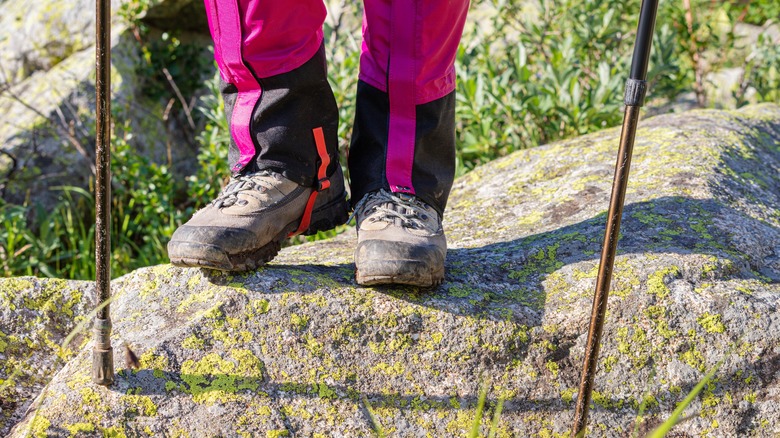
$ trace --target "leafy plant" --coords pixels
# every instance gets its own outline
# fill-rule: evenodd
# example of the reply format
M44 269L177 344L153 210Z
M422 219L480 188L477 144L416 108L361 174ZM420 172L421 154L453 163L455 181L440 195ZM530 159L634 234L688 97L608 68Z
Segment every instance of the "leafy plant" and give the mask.
M348 178L348 173L346 155L349 145L350 137L355 114L355 101L354 96L358 80L360 45L360 18L362 14L362 9L359 2L344 2L337 11L329 11L330 16L324 25L325 48L329 62L328 73L328 80L334 93L339 112L339 122L338 135L342 166Z
M46 211L39 206L15 205L0 201L0 243L0 263L5 276L22 275L43 275L51 277L75 277L93 274L94 270L91 256L94 252L94 229L86 224L80 214L88 204L82 197L89 194L82 189L71 187L54 187L62 192L59 202L52 210Z
M138 28L144 26L141 20L145 13L153 4L154 0L130 0L122 3L119 7L116 14L132 27ZM141 30L146 31L145 27Z
M61 192L58 203L48 211L37 205L15 205L0 203L0 239L5 243L0 246L0 262L5 275L43 275L49 277L84 279L94 278L94 233L95 203L91 192L78 187L66 186L52 188ZM178 208L176 194L182 191L182 184L175 182L166 165L153 163L146 157L137 153L129 143L132 134L119 128L119 137L113 143L112 166L112 215L111 220L112 248L111 270L114 277L140 267L161 263L166 260L165 244L175 227L190 210Z
M692 74L693 80L692 87L699 105L704 107L708 104L704 83L707 74L725 66L730 56L734 41L732 11L730 2L718 3L707 0L683 0L665 2L661 8L660 14L668 21L672 23L677 34L676 42L678 56L686 62L685 68Z
M780 103L780 66L780 46L772 42L770 38L765 35L760 35L757 44L752 49L746 60L744 74L738 90L734 93L739 106L743 106L752 100L760 102L773 102ZM755 92L753 96L748 95L748 91Z
M737 11L737 18L738 20L757 25L764 25L767 21L780 18L780 3L774 0L739 0L734 6L735 11Z
M619 124L622 119L622 97L635 30L639 1L573 1L555 2L544 0L521 4L502 0L495 0L496 12L486 27L496 31L488 32L475 25L465 37L456 61L459 74L457 118L459 174L474 166L519 149L532 147L559 139L591 132ZM674 60L677 52L666 50L655 53L653 60L654 74L658 77L679 75L679 67ZM654 95L673 96L680 91L679 82L674 80L658 80L663 86L653 90ZM661 38L668 39L673 36L667 27Z
M142 39L139 48L141 56L145 62L138 63L137 76L143 80L140 86L146 95L153 99L165 98L172 99L178 91L172 89L174 84L182 96L192 96L203 87L203 79L211 70L213 61L202 45L184 42L175 35L166 32L161 34L159 38L152 38Z
M217 196L225 180L231 176L227 160L227 153L230 143L230 132L224 109L224 103L219 91L219 73L206 82L206 86L210 92L201 97L197 109L206 119L205 127L198 135L196 140L200 146L198 154L198 165L196 174L187 178L187 200L183 206L196 209Z
M114 240L112 254L112 266L122 272L128 272L136 268L160 263L165 260L165 249L168 238L173 232L182 215L187 213L178 209L176 203L176 194L182 190L182 184L174 180L167 165L154 163L147 157L136 152L129 142L133 136L126 126L117 128L116 137L113 143L112 166L115 170L112 182L112 232Z

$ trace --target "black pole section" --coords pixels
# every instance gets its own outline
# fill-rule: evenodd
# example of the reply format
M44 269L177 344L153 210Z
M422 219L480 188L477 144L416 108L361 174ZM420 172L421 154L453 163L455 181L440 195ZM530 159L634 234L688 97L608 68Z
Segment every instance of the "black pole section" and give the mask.
M637 33L629 78L644 81L646 79L656 16L658 0L643 0L641 8Z
M626 105L616 165L604 239L603 243L587 341L572 433L572 437L585 436L588 413L597 366L601 337L605 320L608 298L628 180L632 153L640 110L643 104L646 91L646 77L658 0L643 0L632 61L631 74L626 83L624 101Z
M94 324L94 342L92 372L93 383L107 386L113 383L114 376L113 355L110 338L111 330L110 307L108 303L111 297L110 284L110 205L111 195L110 138L110 0L98 0L96 7L96 197L96 268L97 312Z

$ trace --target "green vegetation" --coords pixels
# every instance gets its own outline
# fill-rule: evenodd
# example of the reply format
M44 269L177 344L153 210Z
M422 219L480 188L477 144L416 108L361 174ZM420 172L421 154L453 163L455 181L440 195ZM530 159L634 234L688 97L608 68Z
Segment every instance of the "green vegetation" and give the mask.
M682 415L686 408L694 402L700 392L705 389L709 383L713 378L723 362L721 359L707 374L688 394L677 406L670 417L648 435L649 438L663 438L670 432L672 428L683 420Z
M459 75L457 102L458 175L480 164L522 149L617 125L621 121L623 83L628 71L640 0L523 1L485 0L472 2L472 15L455 63ZM215 76L205 84L208 92L197 100L194 110L185 101L199 95L204 72L213 68L210 58L202 49L168 33L158 35L146 28L140 17L153 1L135 0L122 5L118 15L128 22L139 45L141 87L150 101L186 114L199 143L198 172L184 180L175 179L170 163L159 163L137 153L131 145L133 130L118 112L113 143L112 276L119 276L139 267L167 262L165 245L174 228L216 195L227 173L225 153L229 135ZM701 106L720 106L722 102L709 102L703 86L707 73L731 66L745 66L745 73L733 96L738 106L757 101L780 101L780 47L763 38L752 47L736 47L734 29L738 23L763 24L777 19L780 8L775 0L740 2L693 0L686 2L661 1L651 61L649 105L662 105L687 92L694 92ZM94 277L94 202L90 190L76 187L55 187L59 199L54 207L44 210L32 199L19 206L0 200L0 268L5 276L24 275L87 279ZM340 144L345 155L355 109L353 97L359 64L360 2L345 2L338 16L325 27L326 47L331 64L329 76L340 108ZM342 232L343 228L306 239L320 239Z
M483 412L487 395L489 389L488 385L483 383L480 390L476 408L475 414L469 434L469 438L477 438L479 434L480 425L482 420Z
M376 413L367 398L365 394L361 394L361 399L368 413L373 427L375 432L379 438L385 438L386 434L382 426L377 417Z

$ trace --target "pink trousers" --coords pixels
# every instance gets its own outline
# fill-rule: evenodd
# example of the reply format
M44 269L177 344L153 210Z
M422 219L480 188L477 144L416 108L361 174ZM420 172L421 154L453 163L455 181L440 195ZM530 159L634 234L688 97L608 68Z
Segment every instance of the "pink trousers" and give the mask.
M455 79L454 62L468 7L468 0L364 0L363 37L360 65L357 110L349 163L353 181L352 198L383 187L398 192L416 194L443 211L454 173L454 99ZM316 154L292 153L295 157L285 158L279 148L294 149L299 146L283 145L278 126L270 126L263 118L272 118L276 124L328 124L316 119L332 108L301 118L300 112L311 111L318 104L304 101L312 92L301 93L302 97L287 99L280 94L286 90L294 94L296 86L320 88L324 77L323 26L327 11L321 0L205 0L217 64L230 96L229 122L235 150L232 158L233 172L240 172L248 166L278 168L294 180L309 184L309 177L296 173L310 171L307 165L296 171L290 160L317 160ZM288 123L281 108L286 105L292 113ZM288 134L296 126L286 126L281 131ZM271 106L264 102L266 92L270 94ZM317 126L301 126L306 131Z

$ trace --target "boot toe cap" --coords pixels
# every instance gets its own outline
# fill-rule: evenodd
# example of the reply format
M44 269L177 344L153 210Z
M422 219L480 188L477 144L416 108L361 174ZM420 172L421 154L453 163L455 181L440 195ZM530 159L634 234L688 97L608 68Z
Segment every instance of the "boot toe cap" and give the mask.
M210 227L181 225L174 233L168 245L168 254L171 261L174 265L185 266L201 266L227 270L233 269L229 258L231 254L241 253L251 247L256 237L251 231L243 229L219 227Z
M357 282L362 285L389 284L404 284L425 287L435 286L441 283L444 273L444 263L446 250L436 245L424 245L401 242L393 242L382 240L367 240L360 243L357 248L355 257Z

